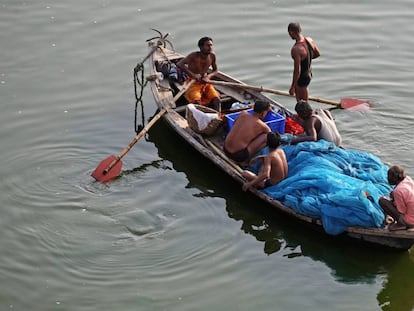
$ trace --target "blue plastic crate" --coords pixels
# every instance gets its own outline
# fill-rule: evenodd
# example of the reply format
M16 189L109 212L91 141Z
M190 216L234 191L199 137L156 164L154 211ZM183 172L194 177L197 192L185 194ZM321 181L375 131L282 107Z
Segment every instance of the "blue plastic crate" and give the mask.
M263 120L270 128L273 132L277 132L281 134L284 134L286 118L285 117L273 111L269 111ZM228 114L227 113L226 118L229 130L230 131L233 126L234 123L238 116L239 116L240 112L235 112L237 113ZM253 109L250 109L245 111L249 113L253 115Z

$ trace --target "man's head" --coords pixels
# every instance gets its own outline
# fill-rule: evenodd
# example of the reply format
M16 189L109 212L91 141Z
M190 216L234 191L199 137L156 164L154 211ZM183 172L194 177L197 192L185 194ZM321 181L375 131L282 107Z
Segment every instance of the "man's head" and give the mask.
M274 149L278 148L281 144L281 138L279 133L277 132L269 132L267 135L267 146L272 149Z
M265 101L256 101L254 105L253 111L258 114L262 114L263 116L264 117L270 109L270 103Z
M290 36L292 39L296 39L297 37L301 32L301 27L299 23L300 22L291 22L288 26L288 32Z
M295 110L300 118L304 120L309 119L312 115L313 110L311 106L307 101L301 100L296 104L295 109Z
M212 52L213 48L213 42L212 38L208 37L202 37L198 42L198 47L200 48L200 52L204 54L209 54Z
M404 169L399 165L393 165L395 166L391 166L388 171L388 181L390 184L391 185L395 185L397 184L405 178L406 176Z

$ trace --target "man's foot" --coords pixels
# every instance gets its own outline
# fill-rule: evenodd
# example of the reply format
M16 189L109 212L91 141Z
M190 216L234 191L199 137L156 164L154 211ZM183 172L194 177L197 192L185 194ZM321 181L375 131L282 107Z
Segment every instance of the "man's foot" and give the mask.
M394 218L388 215L386 215L385 222L386 226L387 225L394 223L396 221L393 219Z

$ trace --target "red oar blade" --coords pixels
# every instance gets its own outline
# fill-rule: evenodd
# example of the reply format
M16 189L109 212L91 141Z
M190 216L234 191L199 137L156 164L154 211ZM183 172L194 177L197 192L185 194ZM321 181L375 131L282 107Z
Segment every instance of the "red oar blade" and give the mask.
M342 98L340 104L341 104L341 108L353 111L365 111L370 109L371 105L369 102L353 98Z
M116 156L112 155L102 161L91 175L93 177L98 181L104 183L109 181L119 176L122 166L122 161L120 160L110 169L108 170L109 167L111 163L117 159Z

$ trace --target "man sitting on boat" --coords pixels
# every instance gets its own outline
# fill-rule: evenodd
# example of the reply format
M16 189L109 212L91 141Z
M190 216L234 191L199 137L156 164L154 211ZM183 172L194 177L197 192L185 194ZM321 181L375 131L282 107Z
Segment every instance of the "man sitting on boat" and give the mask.
M336 127L333 116L329 111L321 109L317 109L314 111L309 103L305 101L301 100L296 104L295 109L300 119L299 121L303 127L305 131L305 133L299 136L295 136L289 143L294 144L301 142L308 141L316 141L322 139L329 141L340 147L342 144L342 139Z
M260 165L259 172L257 175L250 171L246 170L243 171L242 175L248 182L243 183L242 189L246 191L253 187L259 188L261 189L272 186L276 184L287 177L288 171L288 166L285 153L283 150L278 148L281 144L281 138L279 132L269 132L267 135L267 145L269 148L269 155L260 155L255 157L250 161L249 166L253 166L256 161L260 159L262 160L262 164Z
M196 81L186 92L185 96L189 103L198 104L210 107L218 111L221 111L221 105L220 96L216 89L208 82L218 71L218 67L216 61L216 56L213 50L213 40L209 37L203 37L198 42L199 51L193 52L189 54L178 62L177 66L188 75L189 79L195 79ZM212 72L207 73L211 66Z
M253 114L250 114L245 111L242 111L235 121L224 142L223 150L228 157L241 164L247 164L248 161L253 155L266 146L267 140L267 134L272 131L267 124L263 120L271 108L270 104L268 102L260 101L256 101L253 110Z
M414 228L414 183L411 178L407 176L403 168L397 164L389 168L387 175L388 181L390 185L395 185L394 190L390 193L391 200L384 197L379 198L379 203L385 213L391 216L395 222L389 225L389 230L401 230L409 228Z

